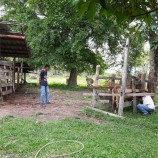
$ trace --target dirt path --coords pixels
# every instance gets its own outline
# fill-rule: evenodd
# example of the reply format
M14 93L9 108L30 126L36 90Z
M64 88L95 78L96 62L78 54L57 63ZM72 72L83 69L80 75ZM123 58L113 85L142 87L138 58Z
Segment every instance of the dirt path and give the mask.
M39 120L41 121L48 120L56 120L70 117L71 118L80 118L79 112L82 108L86 106L90 106L91 102L91 100L84 97L83 96L83 92L74 91L60 90L55 89L51 90L50 89L51 103L45 107L41 107L39 103L39 89L37 88L30 88L32 89L26 88L21 88L19 91L14 94L13 94L6 98L6 101L0 105L0 117L2 117L10 115L16 117L35 117Z

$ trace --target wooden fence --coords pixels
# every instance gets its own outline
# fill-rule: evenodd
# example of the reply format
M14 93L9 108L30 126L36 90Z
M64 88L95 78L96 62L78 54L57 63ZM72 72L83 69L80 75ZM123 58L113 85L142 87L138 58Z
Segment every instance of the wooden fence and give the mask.
M15 67L15 64L13 60L13 62L5 61L0 60L0 100L3 100L3 96L13 93L19 86L22 82L22 75L23 77L22 72L23 74L22 68L23 70L22 63L20 67Z
M117 77L114 75L113 75L110 77L100 76L99 74L100 70L100 66L98 65L96 68L96 72L94 81L93 90L93 95L92 93L93 99L92 101L93 107L97 107L97 102L100 100L106 100L107 102L107 104L112 105L112 97L115 96L119 96L120 98L120 94L121 93L117 94L112 93L112 89L113 89L115 85L117 85L121 83L121 78ZM128 103L124 103L123 107L125 107L133 105L133 112L137 111L136 110L136 103L137 105L136 97L142 96L146 96L148 95L153 96L156 94L152 93L140 93L140 89L144 89L146 84L145 75L141 74L137 76L139 77L138 78L129 76L127 76L127 83L125 84L129 85L127 84L131 85L132 88L130 89L125 89L125 96L128 97L130 96L133 97L133 101ZM109 81L109 85L107 86L100 86L98 81L101 79Z
M12 67L12 63L7 61L0 61L0 95L2 99L2 96L12 93L13 89L13 76L12 78L13 74Z

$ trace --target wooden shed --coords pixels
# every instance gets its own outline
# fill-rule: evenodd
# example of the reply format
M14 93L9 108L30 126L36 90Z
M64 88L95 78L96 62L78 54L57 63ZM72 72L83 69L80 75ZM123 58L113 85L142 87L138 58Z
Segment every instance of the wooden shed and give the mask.
M16 22L0 22L0 98L3 98L4 95L7 95L15 91L19 84L22 83L23 83L24 77L24 72L27 72L28 66L24 61L23 63L23 58L29 58L31 54L30 53L30 49L28 45L24 34L23 31L22 25ZM11 28L13 27L17 27L20 31L13 31ZM16 62L16 58L17 59L21 58L21 61ZM7 60L8 58L6 57L9 57L9 61ZM24 66L25 64L25 68Z

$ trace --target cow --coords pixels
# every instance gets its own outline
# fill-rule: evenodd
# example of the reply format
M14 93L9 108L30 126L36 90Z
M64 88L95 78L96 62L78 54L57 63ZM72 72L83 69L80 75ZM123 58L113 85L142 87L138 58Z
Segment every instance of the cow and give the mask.
M90 90L93 86L93 85L94 82L92 78L88 78L86 75L87 86Z
M119 104L120 96L112 96L112 108L114 113L117 113L117 108L118 110ZM136 76L138 77L131 76L136 79L135 80L136 89L139 89L140 91L141 86L141 82L140 75ZM112 94L119 94L121 89L121 86L119 85L115 85L113 89L112 90ZM131 82L129 78L129 84L126 86L125 91L128 89L132 89L132 80ZM131 96L125 96L125 100L123 101L132 101L133 99L133 97ZM137 100L138 99L137 101L141 100L140 99L138 96Z
M119 104L120 96L112 96L112 108L114 113L117 113L117 108L118 110ZM112 90L112 94L120 94L121 86L119 85L118 85L114 86L114 88ZM132 99L131 95L130 97L128 96L129 97L125 97L125 101L131 101ZM130 89L133 87L131 85L127 85L125 91L126 89Z

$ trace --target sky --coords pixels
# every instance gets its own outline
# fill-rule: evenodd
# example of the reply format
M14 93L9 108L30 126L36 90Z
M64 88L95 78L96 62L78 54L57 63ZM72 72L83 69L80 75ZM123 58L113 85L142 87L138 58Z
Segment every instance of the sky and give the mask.
M0 9L0 17L1 19L2 15L4 15L4 7L1 6Z

